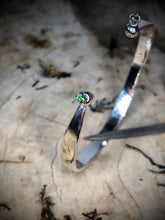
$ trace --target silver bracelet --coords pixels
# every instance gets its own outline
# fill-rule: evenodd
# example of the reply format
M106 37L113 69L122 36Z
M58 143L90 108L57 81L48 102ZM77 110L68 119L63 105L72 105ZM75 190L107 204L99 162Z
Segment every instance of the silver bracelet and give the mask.
M117 127L125 116L128 109L133 98L134 89L137 82L140 74L147 60L152 43L153 35L153 25L151 22L140 19L142 18L137 14L131 14L129 17L129 22L126 26L125 33L129 38L135 38L140 34L138 43L137 47L131 67L127 78L121 93L120 93L110 116L106 123L100 132L100 134L112 131ZM107 145L107 141L106 140L98 142L91 142L84 150L84 151L77 155L77 150L79 137L81 130L85 113L87 106L91 103L93 96L91 92L84 90L77 95L77 101L81 102L64 134L61 153L61 157L64 165L68 167L73 171L78 172L84 168L88 163L91 160L98 154L103 147Z

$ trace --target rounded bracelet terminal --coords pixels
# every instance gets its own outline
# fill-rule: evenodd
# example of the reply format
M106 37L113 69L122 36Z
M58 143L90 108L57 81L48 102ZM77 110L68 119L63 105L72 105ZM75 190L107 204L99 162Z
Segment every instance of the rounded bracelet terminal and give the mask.
M117 128L125 116L132 100L133 99L134 89L137 83L140 74L147 60L152 43L153 37L153 24L148 21L142 20L139 14L131 14L129 17L129 22L126 26L125 31L126 36L130 38L134 38L140 35L138 43L134 57L128 76L126 80L123 88L118 97L114 107L107 121L104 126L101 130L99 134L109 132ZM91 142L78 156L77 154L78 142L87 106L92 102L93 96L91 92L84 90L77 95L77 100L80 104L73 117L64 135L61 152L61 156L63 163L73 171L78 172L84 168L100 151L103 147L107 145L106 137L104 141L99 141Z
M77 100L80 104L77 109L70 123L65 132L63 140L62 147L61 156L64 163L66 165L74 171L77 171L80 167L84 166L83 165L80 161L76 160L76 158L78 143L79 137L83 123L84 118L87 107L92 101L93 99L93 94L90 92L86 90L83 90L76 96Z

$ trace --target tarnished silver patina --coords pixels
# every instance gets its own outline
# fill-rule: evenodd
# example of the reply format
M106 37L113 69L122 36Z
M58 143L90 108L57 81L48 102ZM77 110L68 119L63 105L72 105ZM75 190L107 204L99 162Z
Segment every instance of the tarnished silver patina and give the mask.
M152 42L153 36L153 25L151 22L147 21L141 19L140 15L136 14L131 14L129 18L129 22L126 26L125 31L126 36L130 38L135 38L140 34L138 43L134 58L127 78L123 88L119 95L114 107L107 121L102 129L101 128L100 134L112 131L112 130L116 129L125 116L128 109L133 98L134 90L138 80L140 74L145 64L148 57ZM91 102L93 95L87 91L83 91L78 94L77 99L80 103L80 104L71 121L64 135L61 153L62 162L73 171L79 171L83 169L87 163L95 157L103 147L107 145L106 139L101 142L92 142L87 146L83 152L77 155L77 151L79 136L83 122L84 116L87 106Z

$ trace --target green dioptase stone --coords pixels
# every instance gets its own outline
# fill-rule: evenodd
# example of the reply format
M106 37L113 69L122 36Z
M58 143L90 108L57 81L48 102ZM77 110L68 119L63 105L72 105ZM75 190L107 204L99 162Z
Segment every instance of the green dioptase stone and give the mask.
M77 98L77 101L81 103L85 103L86 99L86 96L83 94L79 93L76 98Z
M137 20L139 20L139 15L137 14L133 16L135 17L134 18Z

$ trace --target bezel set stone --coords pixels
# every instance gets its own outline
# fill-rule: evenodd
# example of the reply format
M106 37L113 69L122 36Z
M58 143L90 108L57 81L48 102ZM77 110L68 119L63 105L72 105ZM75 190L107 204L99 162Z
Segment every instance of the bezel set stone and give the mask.
M92 102L93 97L92 93L88 91L84 90L79 93L78 94L76 97L77 101L81 104L90 104L91 100Z
M129 19L129 24L134 27L136 27L140 21L141 19L140 15L138 14L132 14L134 13L130 14Z

